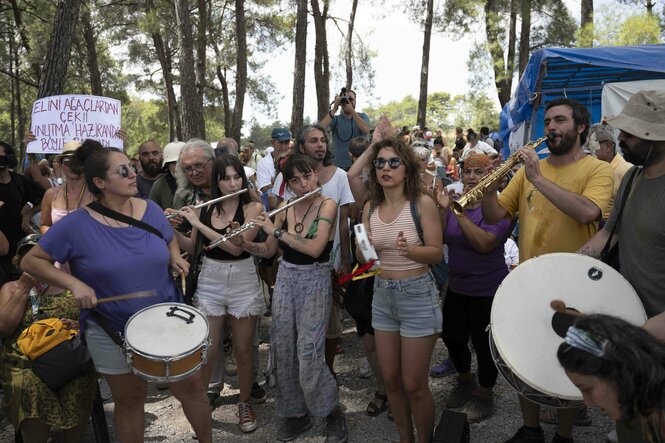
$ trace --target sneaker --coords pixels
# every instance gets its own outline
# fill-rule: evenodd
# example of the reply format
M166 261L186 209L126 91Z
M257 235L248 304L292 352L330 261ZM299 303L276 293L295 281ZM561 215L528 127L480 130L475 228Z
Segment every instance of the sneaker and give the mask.
M609 443L619 443L617 432L618 431L614 430L607 434L607 437L606 442Z
M252 388L250 396L252 402L259 404L259 403L263 403L267 400L267 396L265 391L263 387L257 382L253 382Z
M455 387L451 393L446 399L445 404L446 408L451 409L460 408L470 400L473 396L474 391L476 390L477 386L475 379L470 381L463 381L458 379Z
M372 375L372 371L368 360L366 359L365 359L360 369L359 370L359 378L364 379L370 378Z
M439 378L454 374L457 372L451 360L446 358L442 363L432 366L429 373L431 377L435 378Z
M344 443L348 441L347 427L345 417L342 411L338 405L330 414L327 418L326 433L326 443Z
M277 440L284 442L293 440L299 436L303 432L311 428L312 426L312 420L308 413L307 415L300 417L293 417L286 419L277 432Z
M249 402L240 402L238 405L238 410L239 426L242 432L247 433L252 432L257 429L257 421L251 405Z
M541 427L533 428L522 426L516 433L514 436L504 442L505 443L543 443L545 442L543 429Z
M462 411L467 417L467 421L470 423L477 423L492 415L494 411L494 400L493 395L488 397L473 395L473 397L467 402Z

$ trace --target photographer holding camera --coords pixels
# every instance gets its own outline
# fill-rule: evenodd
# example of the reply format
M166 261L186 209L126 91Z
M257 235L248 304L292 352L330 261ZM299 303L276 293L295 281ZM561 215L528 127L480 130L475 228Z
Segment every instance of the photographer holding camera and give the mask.
M347 171L351 165L351 158L349 154L349 146L353 138L360 136L364 136L369 133L370 129L368 116L364 113L359 113L355 111L356 99L356 94L353 90L342 88L340 95L336 95L332 103L333 107L328 113L320 122L321 126L331 131L335 165ZM339 115L335 115L341 106L342 111Z

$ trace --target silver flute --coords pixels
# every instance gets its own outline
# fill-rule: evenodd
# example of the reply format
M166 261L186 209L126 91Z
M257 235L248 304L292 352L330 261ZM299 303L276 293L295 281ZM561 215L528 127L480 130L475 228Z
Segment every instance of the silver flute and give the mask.
M220 197L195 205L192 209L199 209L219 202L227 199L243 194L249 190L245 188L230 194L224 195ZM167 215L167 219L170 219L178 215L178 211L171 213Z
M252 228L256 225L254 221L251 221L237 228L232 230L227 234L220 237L210 242L210 244L204 248L207 251L213 249L222 243ZM267 214L268 217L270 218L296 204L322 191L321 186L291 201Z

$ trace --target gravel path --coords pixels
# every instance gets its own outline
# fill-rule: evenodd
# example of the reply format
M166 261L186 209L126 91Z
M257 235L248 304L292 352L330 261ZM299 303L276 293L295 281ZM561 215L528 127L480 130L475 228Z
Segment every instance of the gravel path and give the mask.
M373 379L360 379L357 374L363 360L362 344L355 333L355 324L347 316L344 320L345 331L342 340L343 354L337 356L335 365L340 386L340 399L346 414L350 442L399 442L393 422L388 421L386 412L377 417L369 417L364 411L373 393ZM272 393L268 391L268 400L263 404L253 406L259 423L258 429L253 434L244 434L239 431L236 417L238 394L236 377L229 377L221 401L213 412L213 436L215 442L274 442L276 430L281 421L273 415L273 402ZM194 442L179 404L167 391L157 391L152 385L146 404L146 419L145 442ZM496 410L493 416L479 424L471 425L471 441L482 443L502 442L511 436L521 424L517 397L503 379L499 378L496 390ZM576 442L602 443L613 425L611 420L591 410L593 425L589 427L576 427L574 436ZM440 414L444 399L452 389L454 377L437 379L430 378L430 385L437 407L437 418ZM313 428L300 437L296 442L325 442L325 422L317 419ZM262 363L265 367L267 348L266 342L269 335L270 318L263 318L260 325ZM0 442L13 442L13 427L4 419L0 424ZM116 441L112 416L113 402L106 402L105 407L112 441ZM438 340L432 362L440 362L445 356L444 345ZM554 425L543 425L548 443L554 432ZM95 443L91 427L82 443ZM54 441L62 441L58 433L54 433Z

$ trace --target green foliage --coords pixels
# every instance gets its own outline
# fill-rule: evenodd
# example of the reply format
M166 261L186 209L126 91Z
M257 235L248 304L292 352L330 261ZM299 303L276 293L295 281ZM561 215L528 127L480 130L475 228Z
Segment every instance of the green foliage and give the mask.
M661 32L661 26L658 16L646 13L627 15L618 10L607 5L603 5L595 11L593 24L589 24L575 34L576 43L578 47L618 46L627 45L634 45L663 43L663 38Z
M144 141L151 139L157 141L162 146L169 142L168 137L169 132L168 125L168 116L165 102L161 100L142 100L136 97L131 97L129 101L123 104L121 109L122 115L122 124L123 128L127 134L128 139L125 145L125 149L130 157L137 154L139 145Z

